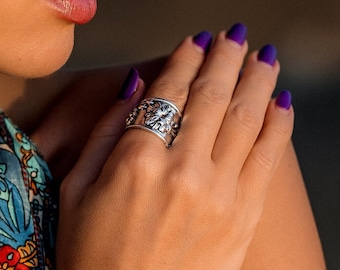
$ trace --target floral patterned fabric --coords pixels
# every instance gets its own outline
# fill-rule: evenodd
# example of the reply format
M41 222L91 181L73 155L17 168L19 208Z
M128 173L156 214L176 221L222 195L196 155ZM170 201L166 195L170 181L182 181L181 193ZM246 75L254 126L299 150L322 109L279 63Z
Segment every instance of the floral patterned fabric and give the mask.
M10 120L0 110L0 269L15 270L33 270L41 269L48 270L53 269L54 242L55 240L57 206L56 201L57 196L52 196L52 177L45 162L38 152L36 147L25 134L12 124Z

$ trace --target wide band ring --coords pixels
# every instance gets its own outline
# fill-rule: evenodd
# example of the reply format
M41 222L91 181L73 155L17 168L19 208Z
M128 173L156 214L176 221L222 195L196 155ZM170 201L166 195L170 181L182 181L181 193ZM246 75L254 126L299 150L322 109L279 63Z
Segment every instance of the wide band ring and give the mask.
M164 141L166 147L170 147L173 141L177 135L179 130L182 117L181 113L175 104L169 101L159 98L148 98L141 101L134 109L129 115L126 120L126 129L131 128L139 128L144 130L149 131L156 135Z

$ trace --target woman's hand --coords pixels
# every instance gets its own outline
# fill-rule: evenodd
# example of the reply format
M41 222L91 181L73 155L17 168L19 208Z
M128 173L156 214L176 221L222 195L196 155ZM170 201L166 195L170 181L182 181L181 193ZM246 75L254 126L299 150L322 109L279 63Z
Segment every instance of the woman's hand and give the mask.
M290 138L293 126L293 115L288 92L284 92L275 100L270 100L279 71L279 65L275 58L275 49L269 46L251 54L239 80L239 74L247 49L244 26L237 24L228 32L220 33L208 54L203 53L210 38L204 33L193 38L189 37L174 51L163 71L147 92L147 97L156 97L169 100L178 106L183 113L183 121L178 135L170 148L166 148L163 142L153 134L140 129L129 129L116 144L116 140L109 140L111 118L109 114L94 132L79 161L62 184L57 260L59 269L240 269L262 211L268 185ZM105 129L104 136L97 136Z

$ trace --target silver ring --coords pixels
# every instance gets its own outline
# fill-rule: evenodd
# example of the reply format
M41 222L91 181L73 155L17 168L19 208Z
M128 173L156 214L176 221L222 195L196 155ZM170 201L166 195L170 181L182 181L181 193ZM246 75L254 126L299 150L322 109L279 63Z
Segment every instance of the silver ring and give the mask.
M138 128L149 131L156 135L164 141L166 147L170 147L173 141L177 135L179 130L182 117L181 113L175 104L169 101L159 98L148 98L141 101L134 109L129 115L126 120L126 129L131 128Z

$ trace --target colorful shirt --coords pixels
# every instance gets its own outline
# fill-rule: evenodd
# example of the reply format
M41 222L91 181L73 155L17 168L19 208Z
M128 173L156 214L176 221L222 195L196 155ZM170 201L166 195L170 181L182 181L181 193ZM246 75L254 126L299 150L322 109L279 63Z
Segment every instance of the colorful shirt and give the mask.
M36 147L26 135L21 131L0 111L0 269L15 270L35 270L42 269L47 270L53 269L54 246L57 216L57 196L52 194L53 190L51 186L53 183L51 175L46 163L38 152Z

